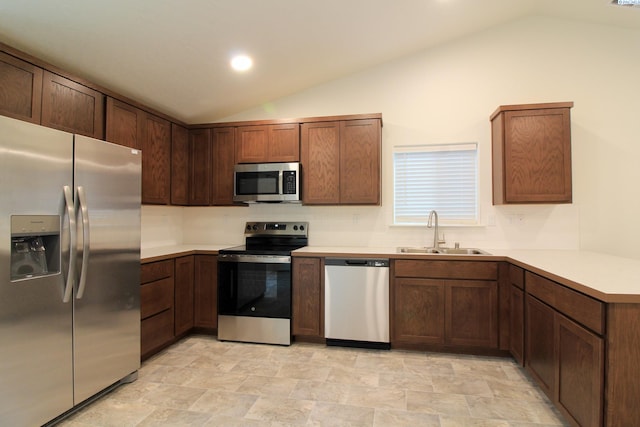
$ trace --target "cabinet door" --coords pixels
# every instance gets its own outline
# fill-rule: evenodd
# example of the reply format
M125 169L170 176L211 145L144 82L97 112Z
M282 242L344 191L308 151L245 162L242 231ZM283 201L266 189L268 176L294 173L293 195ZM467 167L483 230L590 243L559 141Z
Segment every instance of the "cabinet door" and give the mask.
M190 330L194 325L194 256L175 258L175 320L174 331L177 336Z
M189 131L190 168L190 177L189 200L189 205L209 205L210 201L211 187L211 154L210 129L197 129Z
M302 196L304 204L339 204L340 197L340 122L320 122L318 123L304 123L301 127L301 159L303 179L303 191Z
M324 337L324 308L323 299L324 293L322 279L322 263L320 258L302 258L294 257L292 263L292 335L299 335L312 336L322 338Z
M213 170L213 180L211 202L214 205L233 205L234 183L235 143L235 137L234 128L214 128L212 131L212 148L213 156L212 160Z
M7 54L0 52L0 114L14 118L38 124L41 122L42 89L43 81L43 70L38 67Z
M195 314L194 323L196 327L211 328L217 328L217 256L209 255L195 255L194 262L195 294L194 300L195 302Z
M443 280L395 278L393 285L394 298L393 309L394 324L392 341L409 344L444 344L445 294L445 286Z
M576 424L585 427L594 427L602 425L603 413L604 378L604 348L603 339L592 333L560 314L556 314L556 320L558 375L558 404Z
M556 380L555 357L554 351L555 345L554 310L545 304L528 294L525 297L525 366L532 376L537 380L538 384L551 400L555 400L555 388Z
M380 204L381 124L379 118L369 120L361 120L343 121L340 125L340 202L344 204Z
M43 82L42 109L42 125L99 139L104 139L104 95L99 92L48 71L44 71Z
M523 366L524 360L524 292L515 285L510 285L510 294L509 298L510 312L509 316L510 320L509 327L510 332L509 339L509 349L512 355L519 364Z
M269 125L268 162L298 162L300 159L300 127L298 123L291 124Z
M498 348L498 302L497 283L492 281L456 280L446 280L445 317L445 335L447 344L466 346L477 346L487 348Z
M136 149L142 149L142 129L139 123L141 120L141 116L144 112L135 107L108 96L107 101L106 128L106 141Z
M189 134L187 128L172 123L171 152L171 205L187 205L189 201Z
M257 126L245 126L237 127L235 137L236 142L235 146L236 150L235 159L237 163L257 163L268 162L269 126L255 125Z
M504 173L505 199L506 203L570 203L572 199L571 146L569 107L549 109L515 111L505 112L504 123L504 160L505 168Z
M151 204L169 204L170 200L171 176L170 172L171 164L171 125L168 121L147 113L142 115L142 203Z

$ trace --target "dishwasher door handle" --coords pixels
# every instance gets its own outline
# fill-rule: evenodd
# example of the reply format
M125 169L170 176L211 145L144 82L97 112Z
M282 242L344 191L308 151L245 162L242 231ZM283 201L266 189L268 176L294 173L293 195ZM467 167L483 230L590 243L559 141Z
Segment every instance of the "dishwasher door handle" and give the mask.
M359 260L361 259L347 259L349 260L345 260L346 265L363 266L367 265L368 261L365 259Z

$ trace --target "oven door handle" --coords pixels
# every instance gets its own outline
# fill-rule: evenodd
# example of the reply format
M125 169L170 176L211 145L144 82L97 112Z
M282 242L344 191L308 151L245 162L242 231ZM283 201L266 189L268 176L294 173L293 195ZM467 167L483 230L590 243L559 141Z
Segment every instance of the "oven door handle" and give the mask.
M259 255L237 254L218 254L218 262L251 263L284 264L291 264L291 256L275 255Z

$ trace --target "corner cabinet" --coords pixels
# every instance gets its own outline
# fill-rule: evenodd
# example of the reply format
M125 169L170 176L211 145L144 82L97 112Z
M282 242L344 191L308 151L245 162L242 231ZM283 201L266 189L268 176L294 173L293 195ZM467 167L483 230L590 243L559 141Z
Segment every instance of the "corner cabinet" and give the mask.
M310 205L379 205L381 201L380 193L381 181L381 119L349 120L303 123L301 127L301 161L304 178L303 183L303 203Z
M573 106L572 102L514 105L500 106L490 117L492 128L493 184L493 204L560 203L572 203L572 195L570 110Z
M508 275L509 281L509 301L508 305L509 309L509 350L520 366L524 365L524 270L514 265L509 265Z

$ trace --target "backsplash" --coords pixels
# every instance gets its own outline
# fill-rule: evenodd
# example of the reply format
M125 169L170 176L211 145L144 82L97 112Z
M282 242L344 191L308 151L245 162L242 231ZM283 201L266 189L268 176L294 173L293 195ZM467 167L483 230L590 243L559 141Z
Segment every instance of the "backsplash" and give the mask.
M256 204L246 207L176 207L144 206L142 212L142 248L179 244L242 244L244 239L243 233L245 221L309 221L309 244L316 246L358 246L363 247L430 246L433 238L433 231L423 226L390 226L391 215L387 207L349 207ZM483 221L486 225L471 227L440 227L441 233L445 234L446 246L453 246L455 242L460 242L462 246L490 249L579 249L579 235L578 206L574 205L512 206L486 207Z

